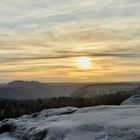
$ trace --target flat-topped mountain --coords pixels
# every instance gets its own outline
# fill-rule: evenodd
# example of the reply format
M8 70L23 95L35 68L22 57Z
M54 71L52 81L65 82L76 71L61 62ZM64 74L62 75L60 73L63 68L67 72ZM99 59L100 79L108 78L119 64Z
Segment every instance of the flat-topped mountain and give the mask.
M17 81L19 80L10 82L4 86L7 87L26 87L29 86L27 87L34 86L41 86L44 84L37 81L19 81L21 80Z
M50 97L51 95L49 93L50 90L45 84L34 81L29 82L25 81L14 81L12 82L11 82L1 87L0 88L0 97L3 98L21 99L27 99L34 98L32 99L43 97Z

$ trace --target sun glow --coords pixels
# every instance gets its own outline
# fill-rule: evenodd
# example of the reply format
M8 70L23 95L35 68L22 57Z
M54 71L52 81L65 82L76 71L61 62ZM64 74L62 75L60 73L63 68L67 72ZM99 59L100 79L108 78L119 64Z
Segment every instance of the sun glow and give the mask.
M77 59L77 63L79 67L79 68L84 69L84 70L89 69L90 65L90 58L85 56L81 57Z

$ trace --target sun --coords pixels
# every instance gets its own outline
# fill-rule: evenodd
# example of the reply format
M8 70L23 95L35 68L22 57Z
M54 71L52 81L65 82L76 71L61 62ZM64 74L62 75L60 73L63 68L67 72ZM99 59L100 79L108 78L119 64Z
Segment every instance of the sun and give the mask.
M90 58L86 56L81 57L77 58L77 63L79 68L84 69L84 70L89 69L90 65Z

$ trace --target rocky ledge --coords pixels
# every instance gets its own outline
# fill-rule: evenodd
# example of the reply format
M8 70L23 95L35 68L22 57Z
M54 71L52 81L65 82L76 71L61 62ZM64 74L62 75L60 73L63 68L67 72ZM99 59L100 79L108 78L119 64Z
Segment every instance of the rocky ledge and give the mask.
M21 117L14 119L7 119L1 122L0 123L0 140L140 140L140 132L139 134L140 128L140 105L124 105L120 106L101 106L84 108L78 109L80 108L70 107L55 109L44 110L41 112L30 115L25 115Z

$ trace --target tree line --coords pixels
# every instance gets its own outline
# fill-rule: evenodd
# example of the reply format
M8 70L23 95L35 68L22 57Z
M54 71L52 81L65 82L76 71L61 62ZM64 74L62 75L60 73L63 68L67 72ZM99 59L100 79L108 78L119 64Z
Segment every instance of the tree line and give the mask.
M84 98L80 97L66 97L50 98L46 99L26 100L20 100L4 99L0 99L0 120L2 120L6 118L13 118L21 116L26 114L30 114L38 112L44 109L57 108L71 106L80 108L85 107L95 106L102 105L119 105L125 100L133 95L138 94L140 93L140 87L136 89L129 91L120 91L116 93L108 94L99 94L93 97Z

